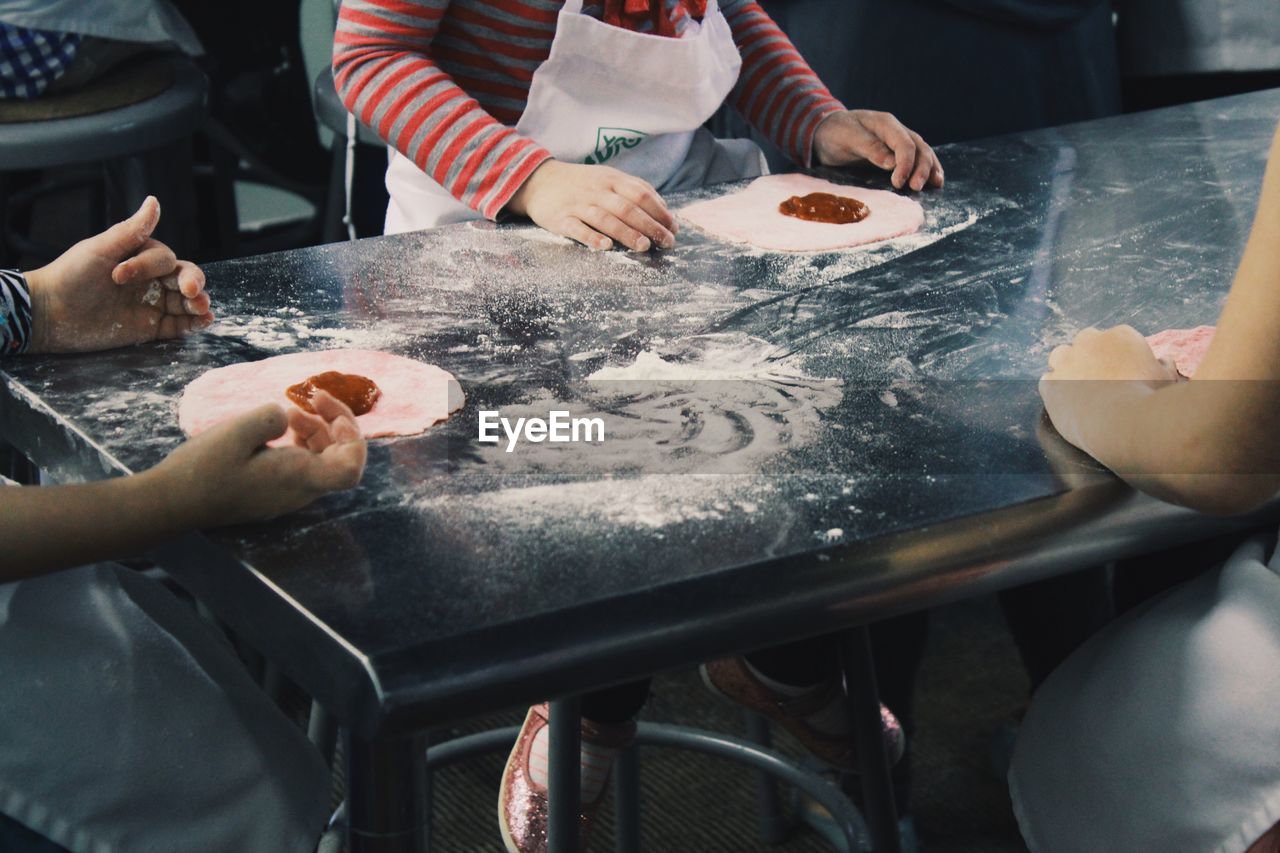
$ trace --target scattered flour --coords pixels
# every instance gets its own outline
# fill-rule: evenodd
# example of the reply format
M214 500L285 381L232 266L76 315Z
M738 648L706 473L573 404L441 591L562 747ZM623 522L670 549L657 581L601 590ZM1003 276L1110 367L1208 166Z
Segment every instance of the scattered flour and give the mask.
M648 350L640 352L631 364L623 366L605 366L587 376L587 381L627 380L683 382L713 380L755 380L807 378L798 368L787 363L784 351L764 341L743 335L722 333L701 336L702 346L667 358Z
M401 341L403 334L389 324L374 328L317 327L297 309L277 309L276 313L287 316L257 316L220 319L209 328L207 334L241 339L246 343L263 350L282 352L298 347L300 341L318 338L331 342L334 348L381 350L391 349Z
M471 516L482 512L496 526L541 529L549 523L588 523L654 531L676 524L732 517L736 512L754 513L761 499L773 487L750 482L748 477L719 474L650 474L630 479L614 478L583 482L544 484L509 488L471 495L434 495L417 501L420 508L449 512L456 511Z
M503 234L508 234L532 241L567 246L578 245L568 238L554 234L538 226L506 228L501 229Z

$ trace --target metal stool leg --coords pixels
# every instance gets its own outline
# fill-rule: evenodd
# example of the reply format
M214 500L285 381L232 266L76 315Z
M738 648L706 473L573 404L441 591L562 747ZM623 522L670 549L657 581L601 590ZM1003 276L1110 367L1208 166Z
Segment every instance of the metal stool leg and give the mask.
M342 230L345 207L346 138L335 134L332 150L329 183L323 215L324 218L322 240L325 244L336 242L346 237Z
M620 753L615 764L615 853L640 853L640 802L639 755L637 747L634 743Z
M580 697L575 696L550 702L549 723L548 846L549 853L577 853L581 807L580 790L580 766L581 730Z
M840 636L841 663L849 709L850 727L854 734L858 753L863 795L863 808L875 853L900 853L900 842L889 760L882 731L880 705L868 629L860 626Z
M422 773L424 777L422 799L423 804L422 827L424 849L431 850L433 836L434 802L434 774L431 768L424 760ZM430 731L421 734L422 754L425 756L429 750L432 740Z
M763 842L772 845L781 844L793 835L794 827L779 808L777 786L774 777L765 771L757 769L753 771L756 800L757 804L756 813L758 832ZM771 735L768 721L764 716L745 710L742 714L747 740L767 750L771 748Z

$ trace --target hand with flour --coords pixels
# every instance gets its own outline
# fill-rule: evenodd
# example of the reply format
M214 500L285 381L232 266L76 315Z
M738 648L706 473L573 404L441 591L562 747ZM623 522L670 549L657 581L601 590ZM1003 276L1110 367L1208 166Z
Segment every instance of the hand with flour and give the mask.
M550 232L570 238L592 249L609 250L615 241L633 251L646 252L653 247L670 248L675 245L676 221L655 189L643 180L607 166L574 164L548 159L538 167L512 197L506 208L511 212L526 216Z
M321 390L311 398L317 415L267 405L223 423L181 445L155 467L138 475L76 485L0 488L0 535L6 546L0 553L0 583L100 560L130 556L189 530L262 520L298 509L329 492L354 487L362 477L367 446L348 407ZM269 449L265 443L284 434L291 428L295 446Z
M902 125L892 114L867 110L852 110L833 113L822 120L814 134L813 143L813 158L816 163L828 166L843 166L863 162L869 162L885 170L891 170L891 184L898 189L909 188L916 191L922 190L926 185L939 188L944 185L944 173L936 154L920 135Z
M101 233L78 243L45 267L26 273L32 301L32 333L29 352L72 352L105 349L159 339L177 338L192 330L206 327L213 322L208 295L204 291L204 275L196 265L177 259L171 249L151 237L160 217L160 205L154 197L148 197L133 216Z

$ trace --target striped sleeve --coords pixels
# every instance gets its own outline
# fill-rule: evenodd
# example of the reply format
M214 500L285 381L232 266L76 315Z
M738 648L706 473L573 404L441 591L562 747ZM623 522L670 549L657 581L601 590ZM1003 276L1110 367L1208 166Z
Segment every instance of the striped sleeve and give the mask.
M811 164L813 136L822 118L845 108L821 82L787 37L755 0L725 0L722 6L742 58L742 67L738 81L730 97L730 102L744 118L798 164L807 167Z
M334 46L333 63L335 86L348 110L463 203L490 219L494 219L536 167L552 155L490 114L432 59L432 46L450 0L342 0Z
M28 285L22 274L15 270L0 270L0 358L22 353L26 351L30 339L31 329L31 301Z

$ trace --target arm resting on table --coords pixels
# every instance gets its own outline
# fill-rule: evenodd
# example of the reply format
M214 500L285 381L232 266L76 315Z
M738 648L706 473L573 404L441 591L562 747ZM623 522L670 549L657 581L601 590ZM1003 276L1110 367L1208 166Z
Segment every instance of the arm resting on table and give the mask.
M1193 380L1154 388L1140 381L1091 383L1079 390L1088 394L1063 409L1073 417L1082 446L1119 475L1161 498L1211 513L1239 513L1260 505L1280 490L1280 326L1280 130L1274 139L1253 227L1209 351Z

